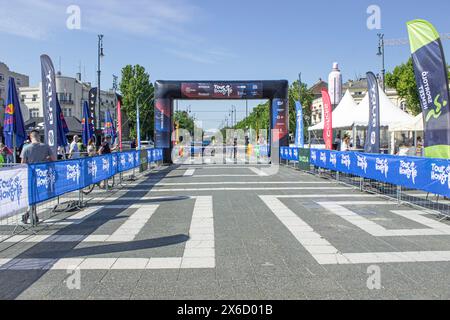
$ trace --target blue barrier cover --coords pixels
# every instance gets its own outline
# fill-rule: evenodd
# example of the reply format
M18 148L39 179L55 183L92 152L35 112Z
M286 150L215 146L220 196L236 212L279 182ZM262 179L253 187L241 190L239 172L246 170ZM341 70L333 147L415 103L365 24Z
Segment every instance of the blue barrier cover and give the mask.
M414 157L403 157L390 155L376 154L369 154L354 152L338 152L327 150L323 150L311 149L311 162L314 166L344 173L350 174L412 189L421 190L435 194L450 197L450 161L445 159L434 159Z
M292 147L294 148L288 147L280 147L280 157L282 160L295 161L299 161L299 148Z
M101 156L82 158L75 160L71 160L39 164L28 165L28 176L29 204L32 205L38 203L57 197L66 193L82 189L90 185L98 183L111 177L118 173L127 171L140 166L140 151L131 151L129 152L117 153ZM158 149L153 149L149 158L149 162L154 162L162 160L162 150Z

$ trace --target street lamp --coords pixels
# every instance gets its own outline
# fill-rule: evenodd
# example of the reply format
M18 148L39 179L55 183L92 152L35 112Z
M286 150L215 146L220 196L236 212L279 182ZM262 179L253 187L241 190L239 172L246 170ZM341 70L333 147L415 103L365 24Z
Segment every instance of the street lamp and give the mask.
M140 106L139 101L142 97L144 94L143 92L136 100L136 110L137 116L136 114L137 120L136 126L138 145L138 150L142 149L141 148L141 144L140 125ZM142 103L144 104L154 97L154 94L152 94L147 97L147 99Z
M382 87L384 92L386 91L385 80L385 76L386 72L385 67L385 53L384 34L379 33L381 34L378 34L379 42L378 51L377 55L382 58L382 71L381 69L382 77Z
M101 129L100 121L101 103L101 95L100 97L101 91L101 60L104 56L103 45L103 41L104 35L98 35L98 67L97 74L98 72L97 87L97 115L96 119L97 125L97 130Z

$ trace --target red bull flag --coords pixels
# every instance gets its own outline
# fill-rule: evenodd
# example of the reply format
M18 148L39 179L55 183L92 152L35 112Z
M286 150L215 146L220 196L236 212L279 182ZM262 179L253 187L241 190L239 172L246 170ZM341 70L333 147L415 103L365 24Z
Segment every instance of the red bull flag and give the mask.
M332 106L330 97L328 92L325 88L322 91L323 104L324 124L323 138L325 142L326 148L326 149L331 150L333 146L333 136L332 115Z
M65 120L59 101L58 97L57 99L57 114L59 114L58 125L58 146L64 147L68 145L67 137L65 136L69 133L69 129Z
M439 34L433 26L428 22L424 20L415 20L407 23L417 87L424 118L424 151L425 157L434 158L442 158L446 159L450 158L450 122L448 73L442 45Z
M105 126L103 132L104 136L111 136L113 143L115 140L116 133L112 117L109 109L105 114Z
M16 88L15 82L13 78L9 78L7 103L6 103L3 133L5 138L5 145L11 149L22 146L26 138L26 133L23 118Z

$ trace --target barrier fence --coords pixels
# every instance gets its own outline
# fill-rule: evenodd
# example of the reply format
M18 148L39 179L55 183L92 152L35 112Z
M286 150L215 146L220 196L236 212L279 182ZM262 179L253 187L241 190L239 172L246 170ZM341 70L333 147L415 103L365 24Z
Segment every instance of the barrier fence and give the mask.
M281 159L297 166L302 170L312 172L357 187L362 191L375 192L395 198L399 201L403 201L438 211L446 216L450 216L450 175L450 161L445 159L434 159L414 157L407 157L379 154L369 154L357 152L340 152L327 150L292 148L281 148ZM301 156L309 153L309 164L306 156Z
M131 151L106 155L38 164L14 166L0 169L0 226L18 225L20 221L18 215L27 211L30 206L34 211L38 207L53 208L60 203L60 197L78 191L83 189L127 172L134 171L139 168L140 172L144 172L150 164L161 162L163 158L163 153L161 149L150 149L139 151ZM70 199L76 199L72 194Z

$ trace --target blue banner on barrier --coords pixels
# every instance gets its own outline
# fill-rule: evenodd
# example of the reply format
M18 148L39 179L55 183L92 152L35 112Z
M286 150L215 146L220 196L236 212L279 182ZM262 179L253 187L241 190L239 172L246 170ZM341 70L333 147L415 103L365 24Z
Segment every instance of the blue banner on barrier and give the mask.
M280 147L280 157L282 160L295 161L299 162L299 148L284 147Z
M117 153L101 156L82 158L76 160L72 160L30 165L28 167L28 177L29 201L30 205L42 202L57 197L66 193L82 189L90 185L98 183L109 178L118 173L127 171L140 166L140 151L129 151L131 152ZM162 160L162 150L158 149L153 149L149 151L149 163Z
M350 174L412 189L416 189L448 197L450 197L450 161L448 160L411 157L402 157L390 155L374 154L369 154L353 152L337 152L326 150L321 150L311 149L311 162L314 166L344 173Z

